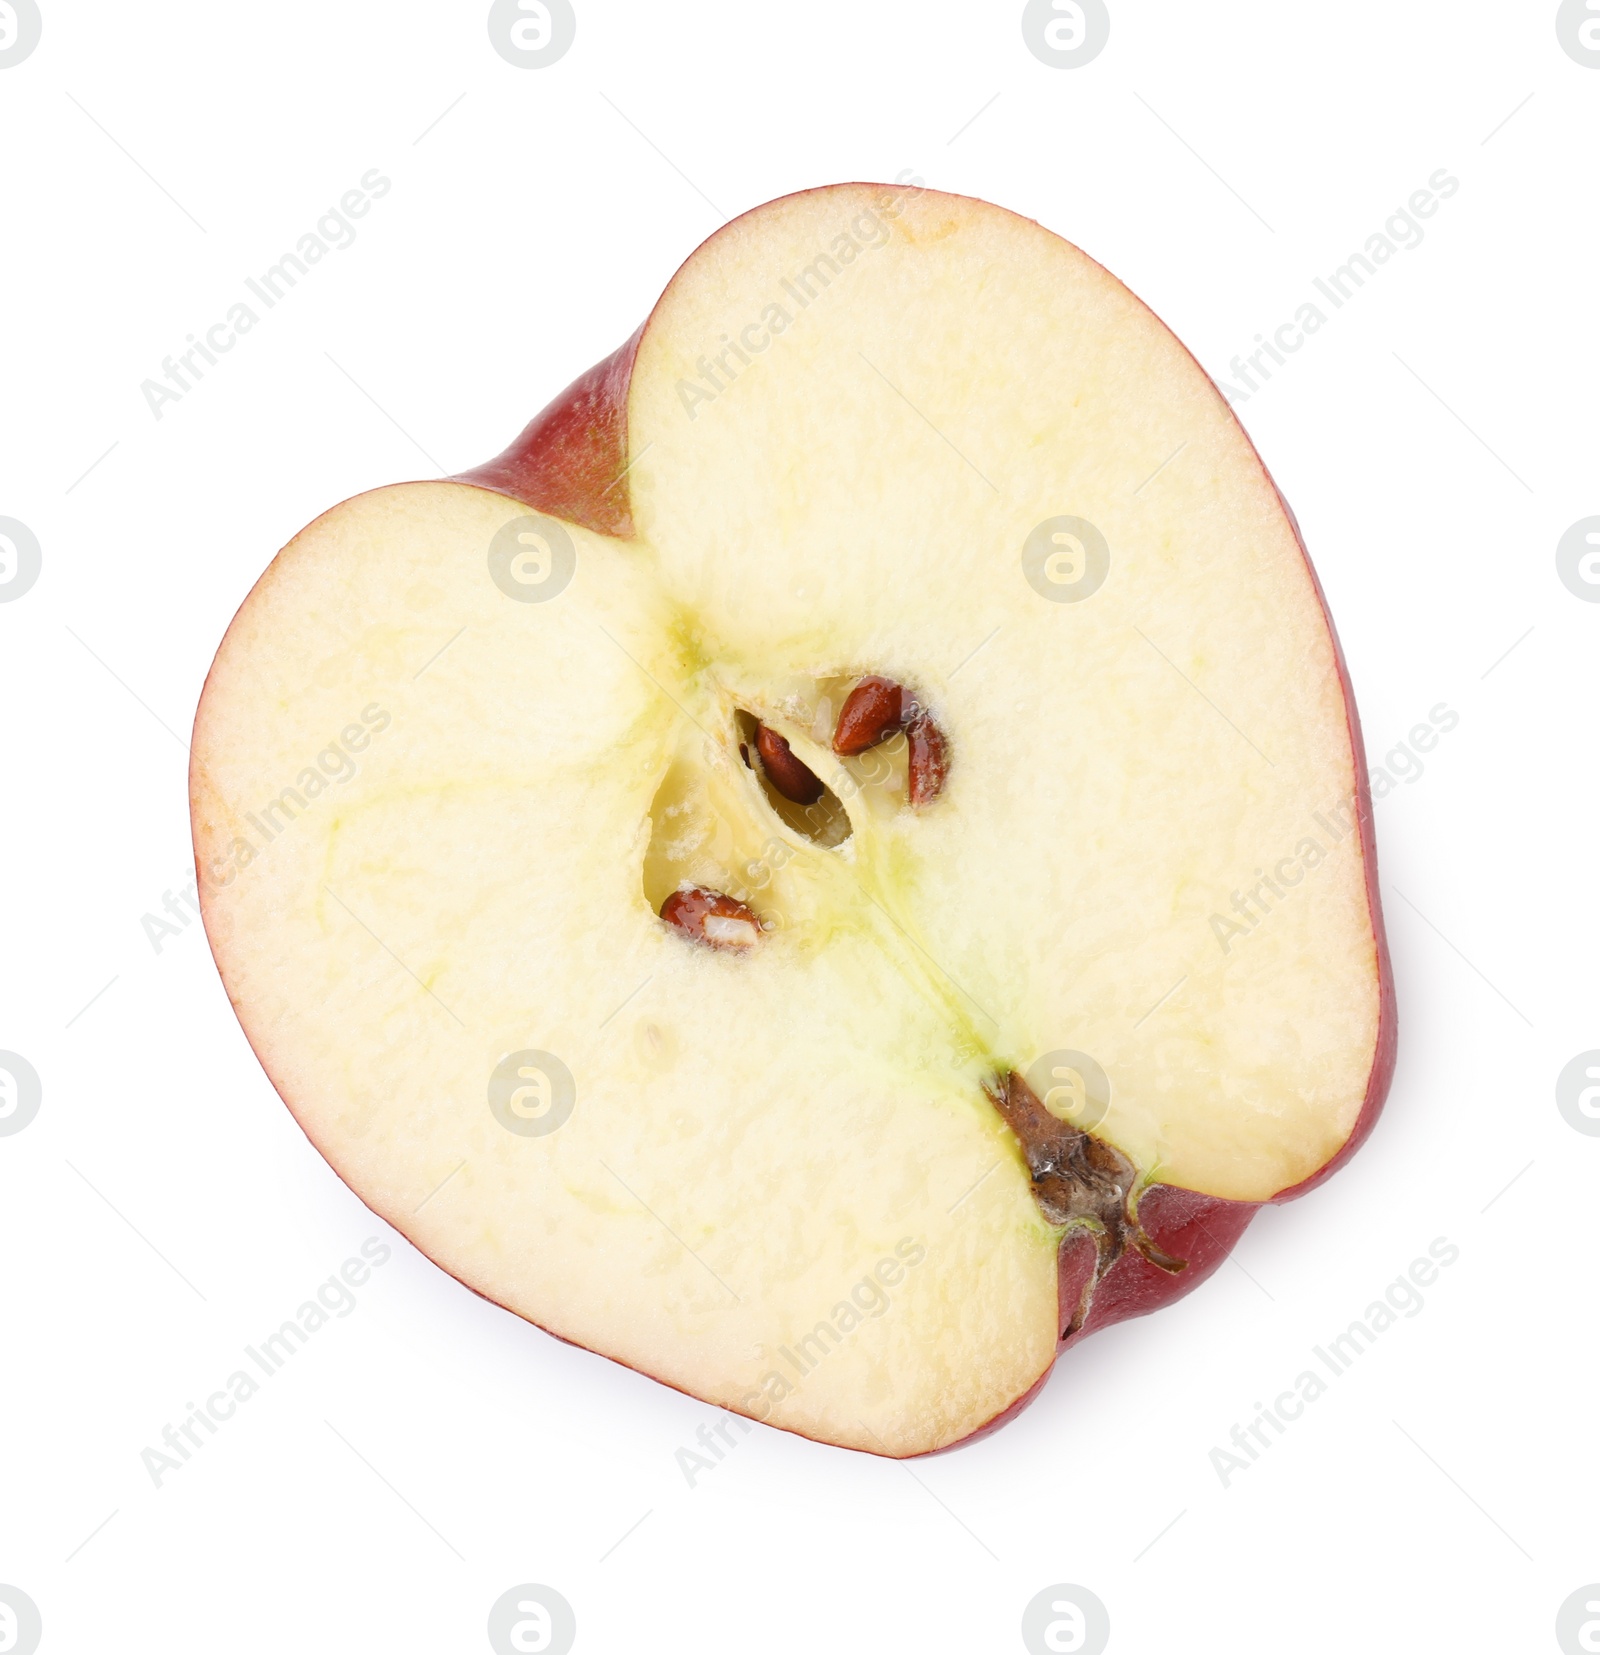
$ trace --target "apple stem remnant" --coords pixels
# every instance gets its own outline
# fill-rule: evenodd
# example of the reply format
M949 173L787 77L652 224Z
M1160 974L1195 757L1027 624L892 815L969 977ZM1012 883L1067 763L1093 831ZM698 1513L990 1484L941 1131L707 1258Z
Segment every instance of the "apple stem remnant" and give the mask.
M824 792L823 782L793 752L787 740L775 731L763 725L757 725L756 746L767 775L777 791L792 802L802 805L814 804Z
M949 771L948 741L930 714L898 683L879 675L868 675L855 685L841 708L832 744L834 751L842 756L855 756L874 747L896 731L905 730L909 746L908 775L910 801L914 807L931 803L942 790Z
M660 918L691 941L722 950L744 951L754 946L760 937L761 923L755 912L745 904L727 895L705 887L685 886L670 894L662 904Z
M1079 1331L1088 1316L1095 1288L1130 1245L1159 1270L1174 1275L1186 1269L1186 1262L1169 1256L1147 1236L1137 1217L1138 1173L1133 1163L1110 1143L1070 1126L1051 1113L1016 1071L1010 1071L987 1088L991 1101L1021 1143L1030 1172L1035 1200L1048 1222L1065 1227L1061 1242L1063 1250L1085 1232L1092 1236L1098 1255L1061 1337Z

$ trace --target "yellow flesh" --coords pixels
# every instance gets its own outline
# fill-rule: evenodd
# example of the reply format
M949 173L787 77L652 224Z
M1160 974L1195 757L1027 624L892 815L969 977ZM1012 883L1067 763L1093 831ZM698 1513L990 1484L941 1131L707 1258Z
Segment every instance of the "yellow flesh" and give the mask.
M524 506L463 484L411 484L359 497L321 518L279 555L226 636L196 726L194 808L208 928L233 1001L275 1084L341 1177L447 1270L544 1327L706 1398L833 1442L905 1455L957 1440L1017 1399L1049 1365L1056 1343L1055 1236L1035 1211L1019 1152L980 1089L985 1074L1063 1047L1091 1053L1112 1078L1111 1110L1098 1130L1162 1180L1245 1201L1267 1198L1325 1165L1355 1123L1377 1037L1375 957L1358 844L1315 825L1354 785L1333 645L1288 522L1232 417L1172 337L1098 266L1038 227L977 203L848 187L775 203L724 230L680 272L645 331L629 406L636 539L620 543L574 528L576 577L552 602L513 603L488 579L487 546ZM827 744L843 693L871 670L915 684L950 737L951 781L932 807L907 809L903 747L839 761ZM1085 603L1046 603L1022 577L1021 546L1036 523L1059 514L1090 519L1113 549L1109 580ZM547 1137L508 1133L486 1104L489 1074L508 1052L552 1051L576 1077L576 1110ZM815 843L739 759L744 713L776 727L846 813ZM653 912L682 880L737 893L771 926L750 950L694 948ZM1330 848L1257 929L1222 952L1209 919L1312 834ZM790 325L690 418L679 386L776 301ZM372 707L390 721L268 841L262 812ZM804 310L780 285L832 247L838 267Z

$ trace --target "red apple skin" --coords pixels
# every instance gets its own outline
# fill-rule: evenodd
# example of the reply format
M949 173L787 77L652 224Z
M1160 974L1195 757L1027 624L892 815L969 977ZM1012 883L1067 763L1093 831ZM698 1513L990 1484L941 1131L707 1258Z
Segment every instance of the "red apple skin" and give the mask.
M635 357L644 329L643 325L616 351L583 374L538 414L500 456L453 479L516 498L540 511L608 536L630 539L634 531L627 480L627 399Z
M1379 1027L1366 1095L1350 1135L1335 1155L1311 1176L1260 1204L1235 1202L1168 1185L1148 1185L1139 1198L1138 1215L1146 1234L1164 1252L1187 1265L1176 1274L1161 1270L1130 1247L1119 1257L1094 1288L1088 1314L1078 1331L1064 1335L1057 1352L1117 1322L1150 1313L1190 1293L1217 1270L1262 1204L1281 1204L1311 1191L1342 1166L1372 1131L1387 1095L1396 1060L1397 1025L1393 977L1380 902L1370 788L1359 718L1347 666L1324 595L1293 512L1274 483L1275 492L1292 526L1324 614L1340 677L1356 774L1356 807L1374 937L1380 1001ZM596 532L625 539L635 534L627 477L627 404L633 366L648 319L619 349L579 377L534 418L501 455L453 479L493 491ZM1077 1308L1097 1256L1092 1239L1086 1235L1067 1242L1058 1258L1058 1305L1063 1329ZM1047 1368L1029 1390L969 1435L932 1453L947 1453L980 1440L1010 1421L1041 1393L1053 1369ZM1239 428L1268 481L1272 479L1241 424ZM865 185L889 193L907 193L908 186Z

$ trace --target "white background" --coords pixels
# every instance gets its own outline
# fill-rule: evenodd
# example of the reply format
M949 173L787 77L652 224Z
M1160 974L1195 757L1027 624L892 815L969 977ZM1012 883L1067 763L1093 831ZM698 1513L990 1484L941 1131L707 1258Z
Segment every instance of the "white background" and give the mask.
M0 1147L0 1572L41 1607L45 1651L481 1651L490 1603L518 1582L548 1582L575 1606L579 1651L1019 1651L1023 1606L1053 1582L1081 1583L1106 1603L1114 1652L1554 1649L1558 1605L1599 1573L1594 1212L1600 1147L1557 1113L1556 1074L1599 1039L1594 862L1597 606L1569 594L1554 571L1560 534L1600 508L1595 188L1600 76L1559 49L1554 0L1402 6L1113 0L1110 47L1086 68L1047 68L1024 49L1017 3L579 4L576 46L551 68L518 70L490 50L483 4L44 4L43 44L0 78L0 514L25 521L44 547L38 585L0 610L5 769L0 1038L44 1077L43 1110ZM1159 311L1219 379L1441 166L1461 189L1240 414L1299 516L1346 647L1374 764L1442 701L1461 721L1376 814L1403 1026L1390 1107L1364 1152L1323 1191L1261 1216L1220 1274L1183 1304L1076 1349L1025 1415L978 1446L903 1466L758 1429L691 1488L674 1458L714 1410L531 1329L448 1279L365 1211L300 1136L235 1025L197 923L155 950L141 921L189 876L184 744L207 665L230 615L278 546L327 505L379 483L457 470L494 454L549 397L633 330L676 265L727 216L804 185L903 172L1019 210L1084 246ZM395 1252L338 1320L159 1489L139 1457L372 1234ZM394 185L335 253L158 422L139 389L373 166ZM1442 1235L1461 1257L1331 1392L1225 1488L1209 1453Z

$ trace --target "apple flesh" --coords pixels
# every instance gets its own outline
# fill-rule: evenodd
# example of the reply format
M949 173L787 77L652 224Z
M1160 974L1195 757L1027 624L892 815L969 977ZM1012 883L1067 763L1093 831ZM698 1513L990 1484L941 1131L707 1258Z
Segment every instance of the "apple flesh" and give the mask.
M642 329L541 413L505 454L456 480L374 490L323 515L276 557L224 637L197 713L191 792L204 921L244 1033L309 1138L364 1201L462 1282L550 1331L720 1405L825 1441L901 1457L948 1447L1004 1420L1037 1391L1063 1344L1187 1293L1219 1265L1257 1209L1325 1178L1370 1131L1394 1065L1394 1016L1356 711L1330 621L1292 518L1225 402L1171 333L1101 266L1039 226L981 202L928 192L849 184L774 201L720 230L683 265ZM1061 603L1027 576L1027 550L1054 519L1091 523L1110 551L1093 596ZM516 602L487 566L508 535L523 541L536 583L572 548L547 601ZM327 780L328 736L375 705L386 733L361 741L354 775ZM1074 1065L1085 1052L1109 1079L1093 1099ZM493 1088L508 1063L526 1081L508 1108ZM1070 533L1051 578L1082 573Z

